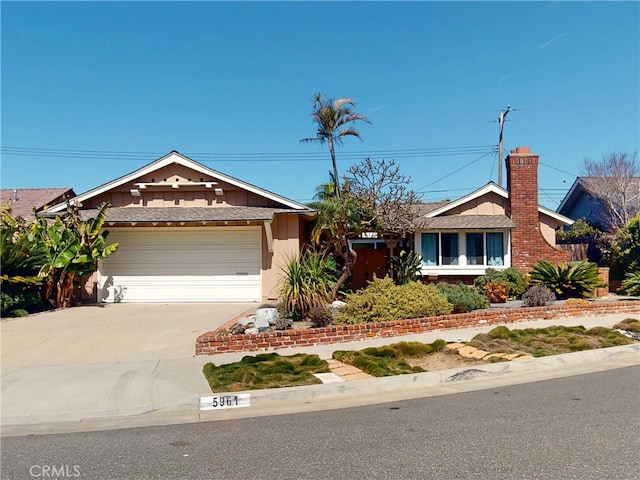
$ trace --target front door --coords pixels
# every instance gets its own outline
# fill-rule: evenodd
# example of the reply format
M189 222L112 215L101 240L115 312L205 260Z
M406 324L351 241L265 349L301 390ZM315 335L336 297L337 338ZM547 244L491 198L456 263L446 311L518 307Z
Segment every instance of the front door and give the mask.
M388 272L389 258L389 250L383 242L377 242L375 243L356 243L352 246L357 254L356 262L353 269L352 280L350 284L352 290L364 289L374 277L382 278L386 276Z

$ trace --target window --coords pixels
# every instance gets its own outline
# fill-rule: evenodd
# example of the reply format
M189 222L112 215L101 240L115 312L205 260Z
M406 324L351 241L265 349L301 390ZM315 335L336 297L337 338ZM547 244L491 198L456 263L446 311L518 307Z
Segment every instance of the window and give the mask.
M459 265L458 252L458 233L442 233L441 236L442 261L442 265Z
M458 244L458 233L423 233L421 237L421 253L423 260L423 264L428 266L443 265L458 265L459 261Z
M455 233L421 233L421 253L424 266L505 266L504 232L477 232ZM460 250L465 253L461 257Z
M484 265L484 233L466 233L466 247L467 265Z
M503 232L490 232L486 234L487 242L487 257L489 266L504 266L504 253Z
M439 249L438 234L434 233L423 233L421 237L421 253L423 260L423 264L430 266L434 266L439 264Z

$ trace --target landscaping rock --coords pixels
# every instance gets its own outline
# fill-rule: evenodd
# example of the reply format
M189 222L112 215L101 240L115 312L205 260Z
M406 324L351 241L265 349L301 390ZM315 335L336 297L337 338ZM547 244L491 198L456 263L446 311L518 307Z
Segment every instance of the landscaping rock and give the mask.
M333 315L337 314L338 310L342 307L346 305L346 302L340 301L341 300L337 300L333 301L329 309L330 311Z
M238 320L237 324L243 326L245 326L249 324L254 322L254 318L248 317L242 317Z
M278 310L275 308L261 308L256 310L255 317L255 327L260 328L268 327L271 325L275 325L279 317Z
M265 333L273 331L271 327L259 327L258 330L259 333Z
M254 327L250 328L248 328L243 332L246 334L257 334L259 333L259 329Z
M237 334L244 334L247 327L246 325L242 325L239 323L237 323L231 327L228 333L236 335Z

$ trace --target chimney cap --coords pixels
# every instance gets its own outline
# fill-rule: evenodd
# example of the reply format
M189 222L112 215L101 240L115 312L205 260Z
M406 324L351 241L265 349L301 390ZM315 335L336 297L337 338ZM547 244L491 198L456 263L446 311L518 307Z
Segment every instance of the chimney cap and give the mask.
M511 154L526 154L530 153L530 147L526 147L522 146L524 147L518 147L514 150L511 150Z

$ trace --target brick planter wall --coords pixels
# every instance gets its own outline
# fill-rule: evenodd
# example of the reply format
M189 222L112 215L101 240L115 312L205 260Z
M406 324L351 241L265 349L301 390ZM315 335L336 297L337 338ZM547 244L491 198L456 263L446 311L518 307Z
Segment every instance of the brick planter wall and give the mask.
M524 321L581 316L592 316L614 314L640 314L640 301L619 301L615 302L595 302L584 305L570 305L509 309L492 309L460 314L357 325L337 325L305 330L289 330L250 335L220 335L216 332L207 332L196 339L196 355L211 355L221 353L263 351L293 347L300 347L325 343L341 343L375 337L393 337L430 331L520 322Z
M606 286L596 289L596 297L603 297L608 295L610 286L609 271L609 267L598 267L598 275L600 279L604 282Z

